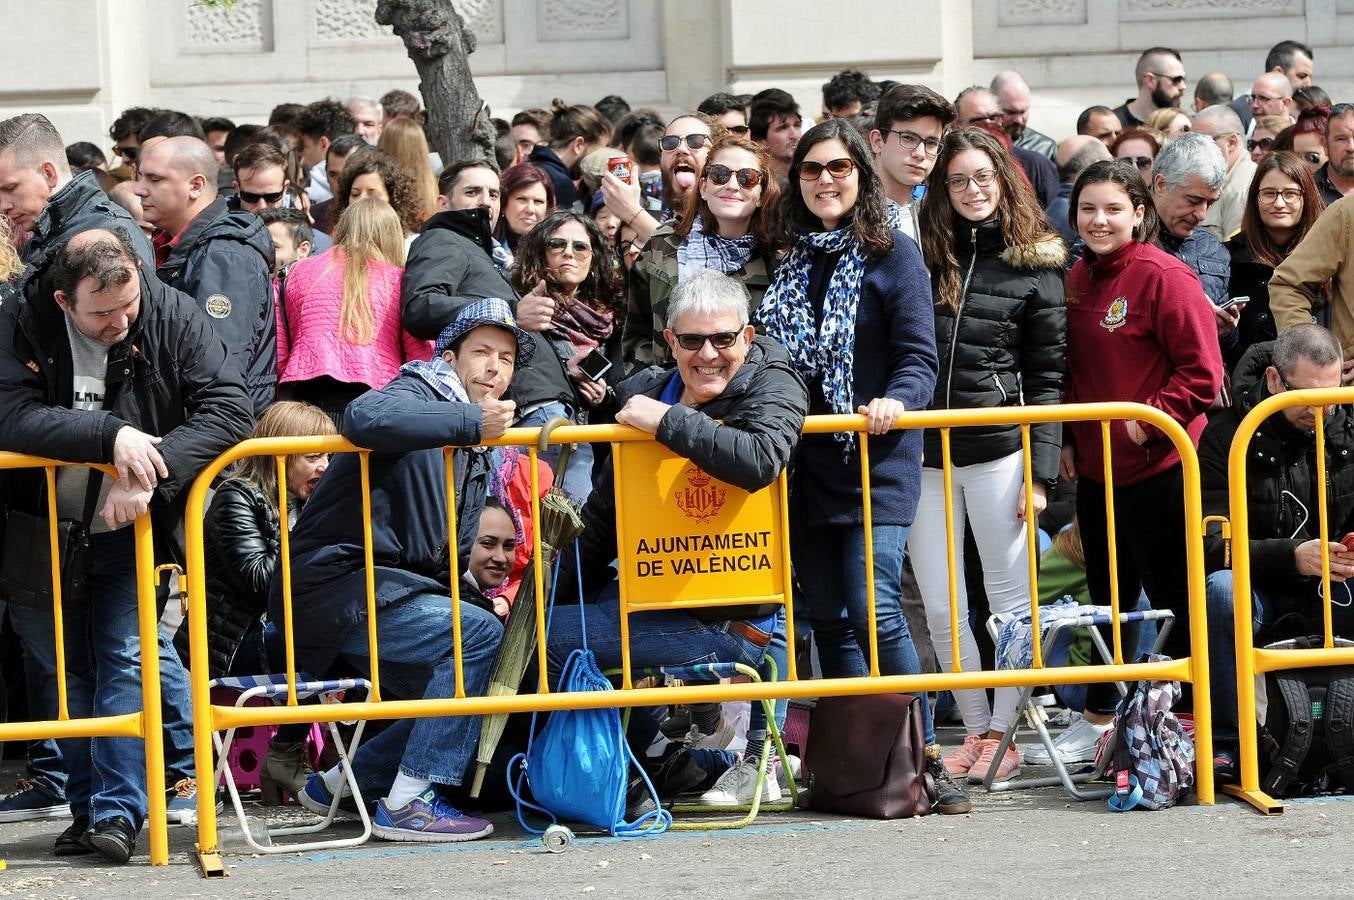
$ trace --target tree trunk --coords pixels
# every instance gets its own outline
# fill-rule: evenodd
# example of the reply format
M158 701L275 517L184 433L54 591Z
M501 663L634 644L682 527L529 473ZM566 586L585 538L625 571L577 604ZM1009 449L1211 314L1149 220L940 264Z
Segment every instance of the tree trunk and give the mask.
M376 23L393 27L395 34L401 37L421 79L420 88L427 116L426 129L432 149L438 152L445 166L460 160L481 159L494 160L495 131L475 86L468 60L476 45L476 37L448 0L379 0L375 13Z

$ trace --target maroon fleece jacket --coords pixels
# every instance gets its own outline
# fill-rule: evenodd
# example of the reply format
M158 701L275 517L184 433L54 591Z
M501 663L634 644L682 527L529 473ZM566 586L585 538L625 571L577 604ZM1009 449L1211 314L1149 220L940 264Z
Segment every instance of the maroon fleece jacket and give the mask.
M1223 369L1214 315L1195 272L1156 246L1132 241L1110 254L1099 258L1088 251L1074 265L1066 280L1067 338L1067 374L1064 391L1067 402L1135 401L1160 409L1185 427L1196 447L1205 423L1204 413L1220 391ZM1141 447L1129 438L1125 421L1115 421L1110 426L1114 483L1130 485L1170 468L1180 459L1172 443L1162 432L1142 422L1148 439ZM1068 423L1064 441L1075 446L1077 475L1102 483L1105 479L1101 431L1099 422Z

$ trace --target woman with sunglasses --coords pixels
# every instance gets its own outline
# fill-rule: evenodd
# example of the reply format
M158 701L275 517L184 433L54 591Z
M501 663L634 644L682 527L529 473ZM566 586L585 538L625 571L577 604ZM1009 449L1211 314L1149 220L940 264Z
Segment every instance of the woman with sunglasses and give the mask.
M1149 116L1144 124L1144 128L1149 131L1161 134L1163 143L1172 140L1182 134L1187 133L1191 130L1192 122L1190 115L1180 108L1174 107L1167 107L1155 111Z
M1295 124L1277 134L1271 147L1272 151L1292 151L1302 159L1309 171L1315 174L1327 161L1325 134L1330 115L1329 107L1314 105L1299 114Z
M1153 133L1141 128L1132 128L1121 133L1110 146L1111 155L1116 159L1127 162L1135 167L1145 182L1149 177L1153 162L1161 148L1161 140Z
M888 225L887 199L868 147L851 122L833 118L804 133L790 161L791 184L781 200L781 233L789 247L755 316L768 336L782 343L810 387L810 414L865 414L867 431L804 436L791 480L791 538L794 563L826 678L868 675L870 641L861 470L861 441L868 441L878 665L881 674L919 673L920 661L900 605L906 539L920 496L921 433L891 428L903 411L925 409L933 397L938 366L928 277L918 246ZM943 767L927 700L923 699L927 768L937 784L941 813L967 812L972 804Z
M1067 403L1134 402L1156 407L1180 424L1196 445L1205 424L1205 415L1223 381L1215 317L1193 270L1154 244L1159 219L1137 168L1119 160L1094 163L1080 175L1073 187L1069 214L1087 248L1067 275L1067 370L1064 393ZM1117 420L1108 425L1118 571L1110 572L1105 452L1100 422L1072 422L1065 425L1060 475L1077 483L1076 502L1090 594L1095 605L1111 605L1111 578L1116 578L1120 598L1134 598L1144 589L1154 609L1171 609L1176 617L1163 652L1177 658L1191 655L1181 459L1171 440L1154 426L1137 420ZM1066 765L1093 760L1098 739L1109 728L1120 697L1111 683L1088 687L1085 714L1054 741L1054 751ZM1138 627L1127 625L1121 630L1126 663L1137 644ZM1051 756L1043 745L1025 751L1025 763L1048 764Z
M1299 156L1290 152L1280 151L1267 154L1258 165L1245 202L1241 229L1226 245L1231 257L1229 296L1249 298L1241 312L1236 345L1228 350L1228 369L1235 367L1250 345L1275 340L1277 332L1269 301L1269 281L1275 269L1302 240L1315 223L1325 207L1309 168Z
M530 385L514 382L514 397L518 405L518 426L533 427L560 416L580 424L586 423L589 409L601 405L620 372L620 338L623 309L620 279L607 245L595 223L584 214L556 208L520 241L511 285L522 297L519 306L549 310L548 323L539 333L565 366L569 379L563 393L553 383L535 391ZM556 473L556 482L575 500L585 501L592 490L592 445L581 443L575 446L565 474ZM580 366L600 354L611 367L593 379Z
M629 282L626 320L622 346L626 369L673 364L672 352L663 336L669 298L676 285L700 270L712 269L734 277L750 290L754 311L768 287L775 257L778 188L764 150L751 139L726 133L712 146L696 185L687 194L678 220L660 225L633 268Z
M1251 156L1252 161L1259 164L1265 155L1272 151L1276 136L1292 125L1294 120L1287 116L1261 116L1253 120L1254 125L1251 134L1246 143L1247 149Z
M994 137L981 129L967 128L947 133L930 177L919 223L935 301L935 329L940 368L932 409L956 409L1051 404L1061 402L1066 333L1062 278L1067 262L1066 245L1050 225L1017 165ZM1056 481L1062 426L1050 422L1031 427L1032 498L1026 497L1021 432L1017 425L954 429L950 442L954 534L947 533L941 439L936 429L926 429L920 503L907 544L925 608L930 634L940 669L949 672L953 664L948 549L951 539L957 553L955 585L961 669L972 672L983 667L970 623L963 554L965 526L972 525L990 611L1010 614L1029 607L1027 499L1036 519L1046 506L1049 485ZM1018 688L997 689L993 706L984 690L954 690L967 732L963 744L944 761L950 773L979 784L997 756L998 745L1015 718ZM1004 781L1020 771L1019 750L1011 743L998 765L996 780Z

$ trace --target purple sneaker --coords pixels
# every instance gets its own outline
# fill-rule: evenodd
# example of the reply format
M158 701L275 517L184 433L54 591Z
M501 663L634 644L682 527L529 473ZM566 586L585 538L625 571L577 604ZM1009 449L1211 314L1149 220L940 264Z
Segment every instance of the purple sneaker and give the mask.
M463 814L437 795L434 788L429 787L425 792L404 806L391 810L384 799L380 800L372 824L373 834L381 839L400 842L456 842L473 840L493 834L493 825L486 820Z

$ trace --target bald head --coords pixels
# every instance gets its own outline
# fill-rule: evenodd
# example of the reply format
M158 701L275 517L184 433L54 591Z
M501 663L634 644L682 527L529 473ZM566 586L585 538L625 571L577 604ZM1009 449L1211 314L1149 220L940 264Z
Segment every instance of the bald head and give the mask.
M1287 77L1280 72L1267 72L1254 80L1251 90L1251 106L1252 116L1256 118L1268 115L1293 115L1292 85Z
M1064 182L1074 182L1081 172L1095 162L1112 159L1112 154L1102 140L1090 135L1076 135L1060 142L1055 153L1055 163L1058 169L1060 180Z
M1230 103L1233 99L1234 91L1232 81L1225 73L1217 72L1212 72L1205 75L1197 82L1194 94L1194 107L1196 112L1213 105Z
M147 150L144 144L139 155L134 193L140 198L145 220L159 229L172 235L180 233L200 213L217 198L216 182L218 169L214 154L209 145L196 137L176 136L159 141Z

